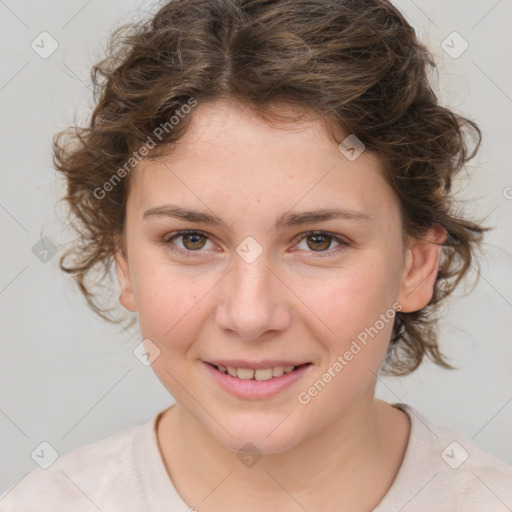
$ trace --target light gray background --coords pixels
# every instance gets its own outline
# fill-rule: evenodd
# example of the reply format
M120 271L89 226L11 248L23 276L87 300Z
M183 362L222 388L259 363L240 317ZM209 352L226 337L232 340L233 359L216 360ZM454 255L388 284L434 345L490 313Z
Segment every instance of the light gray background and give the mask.
M18 1L0 0L0 29L2 64L0 71L1 139L2 144L0 203L2 262L0 272L1 341L0 450L0 492L37 466L29 455L42 440L50 442L60 454L145 421L173 401L150 369L133 357L132 350L141 341L136 329L121 334L92 314L70 280L57 267L58 254L44 264L31 251L42 235L61 245L71 238L60 221L63 208L55 206L64 190L51 165L51 136L72 122L75 111L80 119L92 104L89 78L90 66L101 57L103 45L114 26L154 10L155 2L129 0ZM431 420L463 434L485 450L512 464L511 320L512 316L512 201L505 191L512 186L511 161L511 0L453 0L449 2L400 0L395 2L433 50L440 68L432 83L443 104L477 120L485 137L480 154L471 166L472 178L462 180L458 187L468 202L468 213L484 217L497 228L488 235L480 285L468 296L453 299L441 327L442 349L460 369L449 373L427 362L408 378L388 378L378 381L378 396L390 402L407 402ZM34 52L29 44L44 30L58 40L59 48L46 60ZM440 43L455 30L469 43L469 47L457 60L447 56Z

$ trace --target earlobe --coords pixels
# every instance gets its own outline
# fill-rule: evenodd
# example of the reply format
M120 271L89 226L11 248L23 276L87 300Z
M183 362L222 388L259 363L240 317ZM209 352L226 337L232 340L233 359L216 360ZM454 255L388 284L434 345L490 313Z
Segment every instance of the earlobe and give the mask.
M441 225L437 224L431 228L423 239L414 239L412 246L407 249L407 252L400 292L397 300L402 306L401 312L411 312L420 310L426 306L432 298L434 286L438 271L442 250L442 245L447 237L447 232Z
M119 301L124 307L130 311L135 312L137 309L132 287L131 278L128 262L123 250L124 249L119 249L115 255L115 265L116 273L120 289Z

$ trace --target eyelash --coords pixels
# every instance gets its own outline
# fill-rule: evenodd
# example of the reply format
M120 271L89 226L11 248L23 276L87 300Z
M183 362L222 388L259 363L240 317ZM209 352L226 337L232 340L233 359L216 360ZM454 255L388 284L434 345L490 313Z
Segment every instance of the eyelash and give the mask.
M317 235L325 235L339 243L340 245L334 249L322 251L306 251L318 254L318 257L328 257L339 254L351 246L351 243L347 240L333 233L325 231L320 231L309 231L301 234L301 238L296 242L299 243L308 236ZM210 240L209 236L205 232L197 230L185 230L170 233L166 236L164 238L161 245L166 245L171 251L186 257L197 257L190 253L198 252L202 252L201 250L193 251L188 250L186 251L172 245L171 241L175 238L189 234L198 234L203 235Z

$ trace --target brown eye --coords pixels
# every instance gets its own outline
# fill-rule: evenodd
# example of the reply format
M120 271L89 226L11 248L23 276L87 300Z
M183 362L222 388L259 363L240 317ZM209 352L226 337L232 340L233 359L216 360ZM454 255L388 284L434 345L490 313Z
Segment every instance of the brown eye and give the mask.
M329 232L319 231L313 231L311 232L303 233L300 242L297 247L301 251L308 253L316 253L314 257L325 257L334 256L340 254L351 247L351 242L343 237ZM338 245L332 246L333 240Z
M206 242L206 237L199 233L191 233L187 234L179 235L182 239L183 246L188 250L197 250L203 248Z
M184 231L171 233L164 237L162 241L162 244L168 247L172 251L185 256L190 256L197 252L197 257L206 251L202 249L209 243L213 245L209 237L202 232L189 230L191 231Z
M331 244L332 237L324 234L315 234L307 237L307 242L309 247L315 250L323 251L329 248Z

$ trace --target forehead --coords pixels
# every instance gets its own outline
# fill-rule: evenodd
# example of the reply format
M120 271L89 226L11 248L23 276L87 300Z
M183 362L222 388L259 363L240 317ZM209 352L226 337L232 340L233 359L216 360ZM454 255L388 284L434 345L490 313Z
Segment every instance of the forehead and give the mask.
M192 122L186 134L161 160L141 162L132 178L132 187L138 209L152 207L182 199L188 207L213 205L217 208L244 207L248 214L252 203L259 205L259 216L264 208L290 209L295 203L306 209L319 206L366 210L370 216L384 209L396 209L394 196L383 176L379 158L365 150L356 160L350 161L329 137L324 123L319 120L308 120L271 126L249 109L236 103L218 102L200 104L194 109Z

